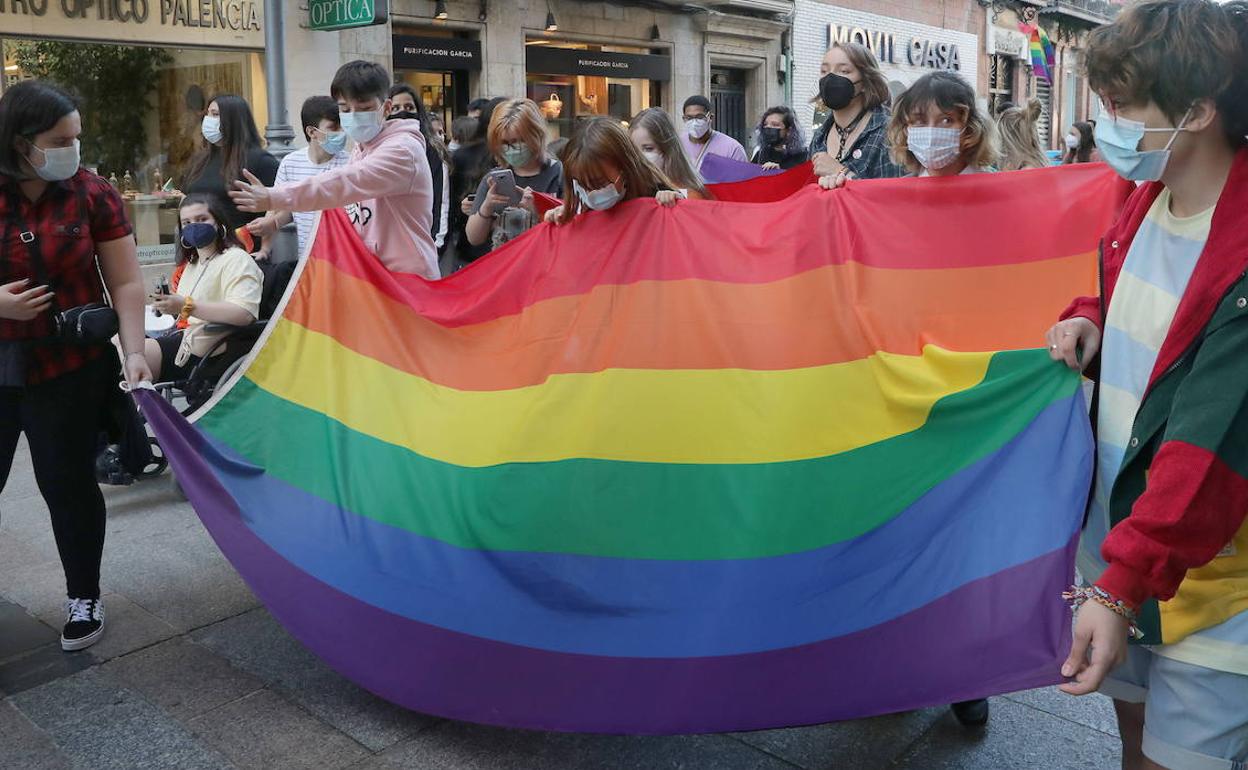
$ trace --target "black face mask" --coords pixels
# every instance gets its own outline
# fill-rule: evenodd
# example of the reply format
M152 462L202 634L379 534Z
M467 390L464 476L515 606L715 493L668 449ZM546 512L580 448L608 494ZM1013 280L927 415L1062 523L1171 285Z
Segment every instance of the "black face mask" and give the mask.
M771 147L779 144L783 141L782 130L774 127L764 127L760 129L760 141L764 146Z
M418 113L411 111L401 111L390 114L386 120L411 119L418 119Z
M850 104L856 95L856 83L841 75L834 73L829 73L821 78L819 86L820 90L820 96L827 109L836 110L842 109Z

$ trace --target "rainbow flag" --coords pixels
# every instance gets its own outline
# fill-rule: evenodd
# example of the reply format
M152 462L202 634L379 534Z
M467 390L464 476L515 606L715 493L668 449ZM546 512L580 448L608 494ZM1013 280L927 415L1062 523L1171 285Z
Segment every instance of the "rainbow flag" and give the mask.
M1055 65L1055 50L1050 39L1044 29L1040 26L1021 25L1025 33L1030 35L1029 49L1034 73L1036 77L1041 78L1052 84Z
M1058 594L1071 581L1074 544L1089 486L1093 449L1078 377L1036 347L1070 297L1096 289L1096 241L1123 199L1115 177L1102 166L1089 164L1006 174L855 182L835 193L807 187L779 203L682 202L670 211L644 199L533 231L440 283L384 271L339 211L325 214L281 314L241 372L190 424L151 392L139 398L191 502L222 550L281 624L335 669L381 697L425 713L508 726L615 733L671 733L752 729L862 717L1055 683L1069 643L1070 615ZM1038 197L1050 202L1045 217L1027 215Z

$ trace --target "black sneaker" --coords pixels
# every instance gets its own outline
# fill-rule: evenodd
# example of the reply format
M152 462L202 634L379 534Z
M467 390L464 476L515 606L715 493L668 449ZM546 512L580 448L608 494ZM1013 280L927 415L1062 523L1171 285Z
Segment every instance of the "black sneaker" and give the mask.
M99 640L103 633L104 613L102 603L97 599L70 599L67 603L67 619L61 639L61 646L64 651L75 651L85 649Z
M984 726L987 722L989 717L989 702L985 699L978 699L951 704L950 708L956 718L963 726L970 727Z
M134 483L134 477L125 468L121 460L119 445L109 445L97 455L96 466L96 473L97 483L115 486L128 486Z

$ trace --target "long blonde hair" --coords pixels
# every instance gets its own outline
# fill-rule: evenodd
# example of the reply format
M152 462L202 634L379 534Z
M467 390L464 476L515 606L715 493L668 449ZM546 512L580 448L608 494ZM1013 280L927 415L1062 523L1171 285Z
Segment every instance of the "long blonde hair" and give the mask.
M661 171L678 187L694 191L704 196L708 195L701 176L689 160L671 117L662 109L653 107L644 110L635 116L629 127L630 132L642 129L647 131L664 156L664 162Z
M623 187L623 200L654 196L659 191L677 189L670 179L646 159L633 143L626 130L613 118L600 116L586 119L579 125L563 151L563 211L559 222L570 222L582 209L582 203L573 186L574 181L591 186L600 181L613 182L603 178L605 163L619 168L619 179Z
M490 118L487 135L487 141L490 152L501 166L508 167L502 153L504 142L503 137L514 129L524 145L530 150L534 159L539 162L544 162L546 155L546 138L545 121L537 104L529 98L507 100L497 105Z
M925 113L930 105L935 104L943 111L962 113L965 123L961 139L961 159L970 167L984 168L992 166L996 161L998 153L993 123L977 109L974 90L962 77L951 72L937 71L921 77L896 100L887 133L893 160L913 172L922 172L923 166L908 148L907 133L910 116Z
M1002 112L998 118L998 124L1001 146L1001 169L1006 171L1030 168L1042 168L1050 165L1040 146L1037 129L1037 122L1043 111L1043 106L1038 99L1032 98L1025 108L1016 106L1008 108Z

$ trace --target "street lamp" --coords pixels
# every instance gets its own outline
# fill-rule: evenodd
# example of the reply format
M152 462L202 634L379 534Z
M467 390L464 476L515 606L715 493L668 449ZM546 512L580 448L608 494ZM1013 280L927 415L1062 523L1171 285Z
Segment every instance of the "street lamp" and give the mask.
M435 9L434 18L438 20L445 20L449 17L445 0L438 0L435 4Z

